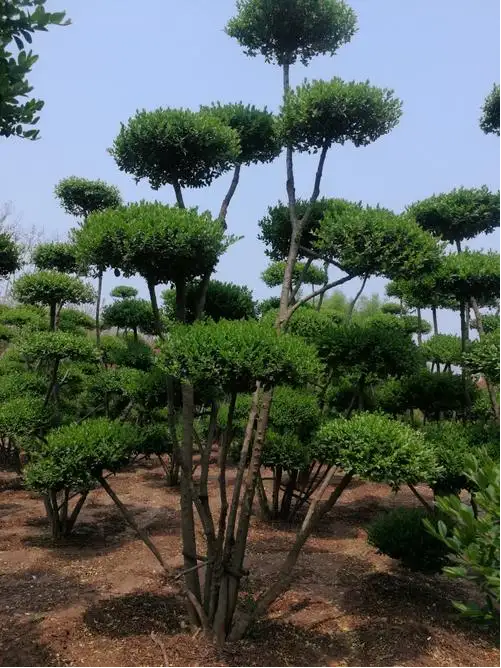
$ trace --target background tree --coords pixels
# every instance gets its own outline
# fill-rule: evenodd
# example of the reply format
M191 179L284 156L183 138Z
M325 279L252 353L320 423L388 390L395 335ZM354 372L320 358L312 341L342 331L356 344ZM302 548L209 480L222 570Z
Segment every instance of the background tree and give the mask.
M214 280L210 280L206 294L203 315L217 322L222 319L229 320L256 319L256 305L253 299L252 293L249 288L231 283ZM191 282L187 285L186 296L186 322L194 322L197 318L197 311L199 306L200 292L200 284ZM162 292L162 297L164 304L164 311L169 319L175 320L175 290L167 289Z
M33 263L38 270L54 270L63 273L76 273L78 269L78 262L76 256L76 250L73 244L66 242L48 242L37 245L32 254L32 259Z
M60 181L55 188L55 195L59 200L65 212L80 219L80 224L84 224L91 213L121 206L122 200L118 187L106 183L100 180L91 180L79 177L71 176ZM103 273L109 266L104 255L88 253L83 252L80 259L88 265L92 265L96 267L98 283L95 320L96 336L98 344L100 339L100 316Z
M122 299L133 298L137 296L138 290L132 286L124 285L120 285L114 287L111 292L110 295L115 298Z
M95 294L91 287L77 278L53 271L41 271L33 274L27 274L21 277L14 283L13 290L14 298L24 304L41 304L49 307L49 321L51 330L56 330L58 316L65 303L75 304L90 303L94 300Z
M480 127L484 133L488 134L490 133L499 136L500 132L500 88L499 84L494 84L493 88L485 100L482 110L482 115L480 119Z
M9 233L0 229L0 278L6 278L20 268L21 264L21 250Z
M0 25L0 69L2 73L0 79L0 136L15 136L32 139L39 138L39 130L27 127L35 125L39 119L38 114L44 106L44 102L33 98L23 103L19 100L28 96L33 90L27 78L39 57L30 50L26 51L26 44L32 44L32 35L37 31L47 31L48 26L53 25L65 26L70 24L70 20L65 20L66 12L47 12L45 8L46 0L5 0L2 4L2 19ZM11 50L15 44L18 50L17 59Z
M138 331L148 334L154 334L156 331L156 324L150 302L142 299L130 298L126 298L114 302L103 309L103 327L108 328L115 327L119 329L123 329L126 334L127 330L133 331L134 340L138 341Z

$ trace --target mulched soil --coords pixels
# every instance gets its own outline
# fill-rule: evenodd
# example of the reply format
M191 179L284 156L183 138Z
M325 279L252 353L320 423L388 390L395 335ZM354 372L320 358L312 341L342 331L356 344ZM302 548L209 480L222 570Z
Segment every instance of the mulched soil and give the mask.
M378 554L367 543L364 527L380 510L397 505L415 505L416 499L405 489L395 495L384 485L354 483L308 543L298 564L293 585L245 639L218 652L207 640L190 632L183 605L170 579L165 578L153 556L133 534L103 490L92 491L73 537L59 546L52 545L40 500L21 488L14 474L0 474L0 666L164 666L163 648L170 666L498 666L499 656L495 635L458 618L449 601L467 596L462 584L439 576L426 576L401 570L394 561ZM173 574L181 567L179 499L176 491L165 487L161 468L148 462L111 479L112 486L160 548ZM251 600L272 578L294 538L294 527L268 525L255 518L251 531L246 566L250 571L241 597Z

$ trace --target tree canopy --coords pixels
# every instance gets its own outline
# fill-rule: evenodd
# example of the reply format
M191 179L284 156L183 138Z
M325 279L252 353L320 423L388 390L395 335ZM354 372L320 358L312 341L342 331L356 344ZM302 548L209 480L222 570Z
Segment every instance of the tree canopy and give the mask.
M482 110L482 114L480 120L480 127L485 134L496 134L498 137L500 133L500 88L499 84L494 84L493 88L486 98Z
M206 317L210 318L216 322L222 319L227 320L256 319L256 306L249 288L231 283L214 280L210 280L207 289L203 313ZM200 285L192 282L187 285L186 296L186 322L193 322L196 318L198 303L200 296ZM162 297L164 301L164 310L168 318L175 319L175 290L163 290Z
M345 3L338 0L292 0L237 0L237 15L228 22L226 29L228 35L235 38L243 47L247 55L254 56L261 52L267 62L275 62L280 65L293 64L298 58L305 66L315 55L328 54L332 55L345 43L350 41L356 30L356 15Z
M76 250L73 244L66 242L49 242L40 244L34 249L32 256L32 260L37 269L42 270L53 270L64 273L73 273L77 271L78 265L76 254Z
M479 188L457 188L448 193L438 194L411 205L408 210L422 228L450 243L456 243L473 238L482 233L489 233L500 225L500 204L499 193L491 193L486 185Z
M196 112L185 109L159 108L153 111L140 110L123 125L109 150L115 160L119 169L133 176L137 182L145 178L155 190L166 184L196 188L206 186L237 162L240 154L240 142L238 132L217 117L214 113L207 111Z
M0 231L0 277L3 278L8 276L18 270L21 265L21 249L10 234L6 231Z
M78 218L85 218L94 212L117 207L122 204L122 199L118 188L101 180L91 180L84 178L74 176L70 176L60 181L55 188L55 195L59 200L65 212Z
M280 126L283 142L299 151L315 152L323 147L338 143L342 145L349 140L356 146L366 146L388 133L397 125L401 115L401 101L394 97L393 91L372 86L368 83L346 82L336 77L330 81L319 81L305 82L287 95L281 113Z

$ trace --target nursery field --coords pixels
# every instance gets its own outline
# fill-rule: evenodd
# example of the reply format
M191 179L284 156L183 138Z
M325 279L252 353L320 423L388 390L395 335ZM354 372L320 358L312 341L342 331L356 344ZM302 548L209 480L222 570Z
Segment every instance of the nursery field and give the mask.
M0 473L0 666L146 666L157 665L188 666L499 666L499 653L493 631L484 631L458 617L449 600L465 598L464 584L438 575L423 575L404 570L392 560L379 554L367 543L365 527L380 511L397 506L413 506L418 502L406 487L396 495L385 485L354 481L308 541L298 563L292 588L271 607L268 614L242 641L228 644L220 653L199 634L190 633L184 604L174 577L181 571L179 491L165 486L163 470L151 461L123 471L113 479L113 487L164 554L170 574L166 577L149 551L128 527L103 489L92 491L71 537L55 546L43 516L41 499L22 489L15 474ZM240 597L250 602L269 582L294 540L295 530L285 525L264 523L255 518L250 531L246 564L252 575L243 581ZM212 503L218 504L215 476L211 475L208 488ZM230 470L227 480L231 489L234 471ZM417 487L428 499L429 489Z

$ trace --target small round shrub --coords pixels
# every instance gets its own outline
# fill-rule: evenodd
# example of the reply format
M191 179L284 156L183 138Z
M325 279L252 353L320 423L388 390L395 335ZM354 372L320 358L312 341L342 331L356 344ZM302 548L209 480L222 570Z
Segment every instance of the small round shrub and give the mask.
M400 561L403 566L411 570L429 573L440 572L448 560L447 555L450 550L440 541L431 535L424 526L423 521L428 515L424 508L407 508L399 507L381 515L368 527L368 540L370 544L377 548L379 552Z

